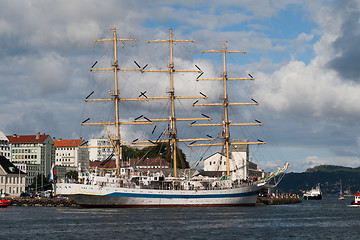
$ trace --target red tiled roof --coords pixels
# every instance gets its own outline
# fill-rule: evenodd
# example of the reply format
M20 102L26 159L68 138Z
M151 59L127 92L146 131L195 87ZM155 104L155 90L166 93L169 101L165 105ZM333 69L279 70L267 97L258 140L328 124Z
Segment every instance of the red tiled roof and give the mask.
M37 135L16 135L7 136L7 139L8 137L10 143L43 143L49 135L41 134L42 135L38 135L39 136L37 140L36 136L37 138Z
M66 140L54 140L54 146L57 147L75 147L79 146L79 145L82 141L82 139L68 139Z
M166 161L165 159L159 158L148 158L146 159L141 160L137 159L130 159L130 165L134 165L134 162L136 166L156 166L171 167L171 164Z
M111 161L107 161L104 165L100 165L104 162L102 161L90 161L90 167L96 168L94 167L103 168L116 168L116 162L113 160L109 160Z

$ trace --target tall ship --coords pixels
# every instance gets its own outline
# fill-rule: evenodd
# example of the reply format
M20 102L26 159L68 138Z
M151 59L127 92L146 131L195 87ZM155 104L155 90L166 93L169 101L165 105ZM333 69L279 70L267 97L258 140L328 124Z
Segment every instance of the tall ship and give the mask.
M119 68L117 53L117 42L134 41L136 39L118 39L116 28L113 28L113 38L94 41L112 42L114 49L114 59L110 68L94 68L95 63L89 71L112 71L114 75L114 90L110 91L108 99L90 99L91 94L86 97L85 102L98 101L113 102L115 107L115 120L111 122L88 123L86 119L81 125L104 126L112 145L102 147L113 148L116 156L116 169L104 170L98 168L92 169L85 173L79 173L79 180L75 182L68 182L64 180L58 180L54 185L56 194L66 196L73 200L83 207L198 207L255 205L259 192L264 188L269 188L270 181L278 182L289 167L287 163L281 168L264 176L249 181L242 178L239 174L240 169L230 167L233 156L230 149L241 146L258 145L266 143L260 140L254 142L246 141L232 141L230 137L230 126L251 126L263 125L259 120L254 123L233 123L229 117L229 106L258 105L256 101L249 103L233 103L228 100L228 81L238 80L242 81L255 79L249 74L249 78L228 78L225 58L228 53L247 53L242 51L227 51L225 40L221 50L202 51L205 53L222 53L223 65L223 72L221 78L201 79L203 72L199 66L195 65L196 70L185 70L175 69L173 48L175 44L195 42L191 40L180 40L174 39L171 28L168 40L147 41L150 43L168 43L170 52L169 64L167 69L157 70L146 70L147 64L143 68L135 61L137 68ZM166 96L154 97L147 96L144 91L136 98L124 98L120 96L118 75L119 71L138 71L144 74L153 72L158 73L164 72L169 74L169 88ZM208 148L216 146L221 148L221 157L226 165L226 170L223 174L214 176L205 176L192 169L178 169L179 163L182 159L179 153L179 143L185 143L188 148L204 147ZM123 158L122 149L136 147L154 147L165 143L171 155L171 161L174 172L167 174L161 170L155 171L142 171L133 164ZM196 81L222 81L222 102L199 104L200 99L208 100L207 96L200 92L201 96L191 97L178 96L175 92L175 76L178 72L184 75L189 72L197 75ZM148 118L142 115L129 122L121 121L119 107L120 101L133 101L135 104L142 101L168 101L169 113L165 118ZM176 116L176 108L178 100L194 99L192 107L211 106L222 108L222 120L218 123L199 123L197 122L213 120L204 113L201 118L180 118ZM167 123L167 127L163 130L157 139L124 141L121 137L120 126L133 125L149 125L154 131L158 122ZM204 138L179 138L177 127L179 121L189 121L188 127L206 127L221 128L219 136L214 137L208 135ZM115 133L113 137L108 130L109 126L113 127Z

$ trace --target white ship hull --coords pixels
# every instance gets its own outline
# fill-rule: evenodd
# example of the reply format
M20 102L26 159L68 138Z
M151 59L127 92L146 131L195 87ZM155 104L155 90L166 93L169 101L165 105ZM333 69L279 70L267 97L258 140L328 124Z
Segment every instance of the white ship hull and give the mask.
M219 190L168 190L146 189L138 189L115 187L103 187L95 185L91 185L67 183L58 183L56 186L56 193L60 195L66 196L73 200L81 206L86 207L199 207L222 206L252 206L256 204L258 193L263 186L253 185L236 188Z

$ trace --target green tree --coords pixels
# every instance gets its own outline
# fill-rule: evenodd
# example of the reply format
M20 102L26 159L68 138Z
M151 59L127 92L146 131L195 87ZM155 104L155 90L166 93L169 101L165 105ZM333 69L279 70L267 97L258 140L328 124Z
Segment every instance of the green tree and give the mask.
M164 159L168 162L172 164L173 164L172 155L170 150L169 143L159 143L154 146L149 147L145 147L139 150L140 149L138 149L133 152L133 156L136 158L155 158L160 156L160 157ZM189 168L189 164L186 160L186 156L180 148L178 148L177 151L177 168Z
M65 175L66 178L71 179L77 180L78 178L78 171L73 170L69 170L71 171L68 171Z
M49 181L49 175L47 176L44 175L39 173L36 177L33 178L33 183L30 185L29 186L30 188L36 191L39 191L52 189L52 185Z
M124 147L122 153L123 155L123 159L126 160L136 157L135 155L138 150L139 152L139 149L135 148Z

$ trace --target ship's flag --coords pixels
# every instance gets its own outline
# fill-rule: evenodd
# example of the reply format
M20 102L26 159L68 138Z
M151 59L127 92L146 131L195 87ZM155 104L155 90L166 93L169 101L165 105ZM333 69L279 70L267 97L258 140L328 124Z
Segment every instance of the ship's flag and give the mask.
M49 182L53 182L54 181L54 177L56 173L55 165L53 164L51 168L50 173Z

